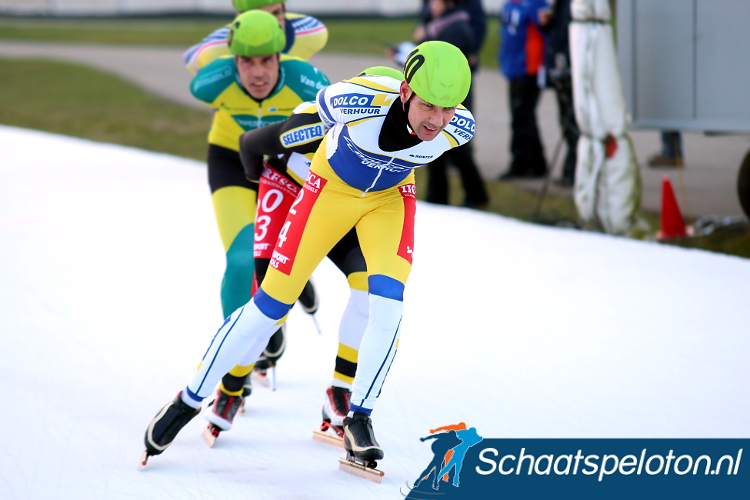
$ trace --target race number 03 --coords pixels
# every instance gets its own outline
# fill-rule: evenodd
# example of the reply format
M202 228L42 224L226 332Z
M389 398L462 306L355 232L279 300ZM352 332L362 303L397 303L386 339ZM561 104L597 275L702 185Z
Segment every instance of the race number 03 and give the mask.
M256 217L256 229L254 237L255 241L263 241L266 237L268 231L268 227L272 219L268 214L276 210L283 201L284 195L279 189L270 189L265 195L261 201L260 206L260 211L264 214Z

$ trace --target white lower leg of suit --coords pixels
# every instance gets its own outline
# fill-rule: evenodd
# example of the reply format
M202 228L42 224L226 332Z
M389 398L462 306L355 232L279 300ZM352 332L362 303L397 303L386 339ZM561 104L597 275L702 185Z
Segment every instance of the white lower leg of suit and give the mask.
M257 360L273 334L276 330L278 321L268 317L260 311L252 299L248 304L235 311L225 322L214 337L203 359L200 367L187 388L202 399L212 394L222 377L237 365L247 366L243 362L247 359L251 359L247 365Z
M370 294L369 299L369 319L360 345L357 370L352 389L351 404L372 410L379 395L383 384L395 356L400 334L400 328L404 302Z

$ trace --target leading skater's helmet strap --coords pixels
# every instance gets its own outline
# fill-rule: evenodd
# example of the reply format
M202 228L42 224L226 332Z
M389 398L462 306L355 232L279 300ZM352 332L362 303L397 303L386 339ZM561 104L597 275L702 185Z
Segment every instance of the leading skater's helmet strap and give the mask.
M419 45L410 53L405 62L404 69L405 80L417 95L430 104L443 107L453 107L459 105L467 97L471 84L471 73L467 59L459 49L453 45L442 41L428 41Z
M277 19L269 13L261 10L250 10L239 15L231 25L227 41L231 54L245 56L257 56L277 53L282 51L286 44L286 36Z

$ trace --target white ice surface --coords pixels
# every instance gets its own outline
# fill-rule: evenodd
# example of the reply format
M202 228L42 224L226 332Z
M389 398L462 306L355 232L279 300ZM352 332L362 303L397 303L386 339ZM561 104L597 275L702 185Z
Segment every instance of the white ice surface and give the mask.
M324 335L318 336L310 319L295 307L289 321L289 347L278 368L278 391L256 388L245 415L209 450L200 436L205 419L194 418L164 454L153 458L145 470L137 472L145 427L157 410L186 384L221 320L218 291L224 262L202 163L123 147L0 126L0 384L7 407L1 414L0 495L3 499L368 499L401 498L400 488L414 480L431 458L430 445L417 440L435 427L464 421L485 437L750 437L750 337L749 306L750 260L571 230L543 227L466 209L418 204L415 263L407 288L403 333L399 352L373 416L377 436L386 453L384 482L379 485L338 471L339 450L310 439L333 368L338 320L348 292L343 276L326 260L313 276L322 302L318 316Z

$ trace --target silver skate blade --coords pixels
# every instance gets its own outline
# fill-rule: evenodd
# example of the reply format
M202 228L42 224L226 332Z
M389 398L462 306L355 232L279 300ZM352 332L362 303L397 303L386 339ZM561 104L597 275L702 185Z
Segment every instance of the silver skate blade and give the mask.
M312 314L311 317L313 321L318 334L322 336L322 331L317 320L316 314Z
M384 475L384 472L377 469L368 468L356 462L351 461L344 458L339 458L339 469L343 471L372 481L380 484Z
M328 432L315 429L313 432L313 439L333 446L341 449L345 449L343 439L339 436Z

